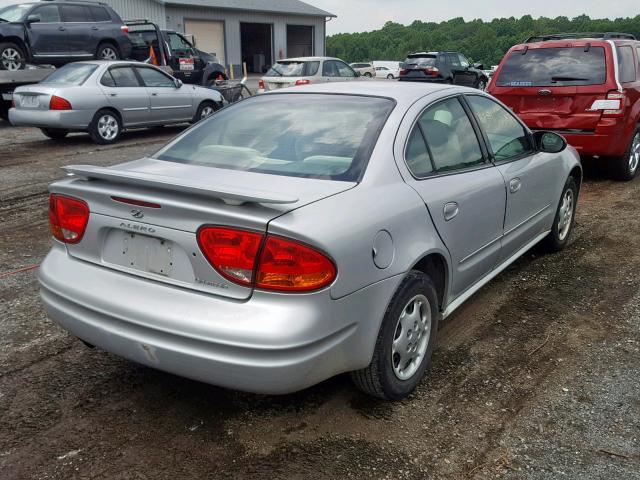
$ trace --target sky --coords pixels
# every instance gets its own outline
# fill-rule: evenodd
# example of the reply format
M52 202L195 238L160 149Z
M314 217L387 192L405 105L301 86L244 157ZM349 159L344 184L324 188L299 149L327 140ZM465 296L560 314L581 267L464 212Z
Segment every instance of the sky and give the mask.
M574 17L585 13L593 18L633 17L640 14L640 0L541 0L516 2L511 0L380 0L303 0L310 4L339 16L327 24L327 33L357 32L374 30L380 28L388 21L407 24L417 19L424 21L441 21L462 16L466 21L478 18L489 20L499 17L519 17L529 14L535 17L543 16L552 17L561 16ZM0 7L8 4L19 3L15 0L0 0Z

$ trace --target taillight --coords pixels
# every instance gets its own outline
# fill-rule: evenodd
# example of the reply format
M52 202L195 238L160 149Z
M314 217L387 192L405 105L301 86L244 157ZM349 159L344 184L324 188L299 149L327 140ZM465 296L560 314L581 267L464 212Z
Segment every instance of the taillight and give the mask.
M50 103L50 107L49 105L50 110L72 110L72 107L69 101L63 98L53 95L51 98Z
M122 25L120 28L123 33L128 34L129 34L130 31L128 26L126 25Z
M409 71L405 69L401 69L399 72L400 75L403 76L407 74L408 72Z
M243 230L225 227L203 227L198 231L197 240L204 255L217 272L227 279L240 285L275 291L298 292L306 292L320 289L330 284L336 278L336 268L332 261L324 254L306 245L290 239Z
M605 100L613 102L617 102L617 107L603 110L602 117L624 117L625 100L626 98L625 94L618 91L609 91Z
M49 210L49 218L51 230L54 237L62 242L69 244L75 244L81 241L87 225L90 213L88 205L82 200L56 194L50 195Z
M219 227L203 227L198 232L197 237L200 248L209 262L222 276L235 283L246 286L252 286L256 259L263 237L262 233Z
M258 87L259 89L263 89L264 91L265 87L265 83L264 80L260 79L258 82Z
M331 283L336 278L336 269L332 261L319 251L295 241L268 235L258 265L256 283L256 287L261 289L283 291L310 291L322 288Z
M427 66L427 67L423 69L423 72L428 75L431 76L435 77L438 76L439 72L439 69L436 67L431 66Z
M311 84L311 81L308 79L300 79L295 82L296 87L297 86L307 85Z

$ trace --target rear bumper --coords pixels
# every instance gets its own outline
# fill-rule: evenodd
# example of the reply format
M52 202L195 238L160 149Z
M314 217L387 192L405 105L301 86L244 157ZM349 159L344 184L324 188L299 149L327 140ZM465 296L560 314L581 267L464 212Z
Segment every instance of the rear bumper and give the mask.
M440 84L445 83L445 79L443 78L415 77L411 77L401 76L397 78L401 81L413 82L430 83L435 83Z
M79 338L132 361L182 376L233 389L270 394L282 394L300 390L340 373L365 367L370 361L384 311L400 280L398 276L375 284L339 300L331 300L328 290L306 295L282 295L256 291L250 300L241 302L171 287L70 258L63 246L56 244L40 267L41 298L50 318Z
M12 108L9 111L9 120L13 126L30 126L44 128L55 128L73 130L86 130L92 120L94 112L82 110L59 111L43 110L32 110Z

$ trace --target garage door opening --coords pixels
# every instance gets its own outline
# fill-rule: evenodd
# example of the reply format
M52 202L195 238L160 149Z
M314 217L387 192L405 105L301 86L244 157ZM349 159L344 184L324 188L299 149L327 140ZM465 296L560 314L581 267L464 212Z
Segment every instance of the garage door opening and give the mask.
M248 23L241 23L240 27L241 33L241 47L242 61L246 63L248 71L254 73L265 73L273 62L272 55L272 24Z
M313 39L313 26L291 25L287 25L287 56L290 58L295 57L314 56Z

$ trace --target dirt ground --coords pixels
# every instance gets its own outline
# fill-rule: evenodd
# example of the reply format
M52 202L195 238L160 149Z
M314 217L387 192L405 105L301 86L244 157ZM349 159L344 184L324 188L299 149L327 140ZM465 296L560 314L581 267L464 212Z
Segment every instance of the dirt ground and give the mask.
M339 479L343 478L410 479L640 479L640 214L640 180L624 184L596 178L587 179L581 197L573 242L563 253L547 256L534 250L515 263L443 324L431 373L411 398L396 404L369 399L354 389L344 375L297 394L281 397L260 396L225 390L145 368L96 349L89 349L48 320L39 304L36 270L13 271L39 264L51 244L46 215L48 183L63 176L59 166L75 163L111 164L149 154L181 130L176 128L130 133L115 147L95 147L86 136L73 136L58 144L46 140L37 130L12 128L0 122L0 479Z

